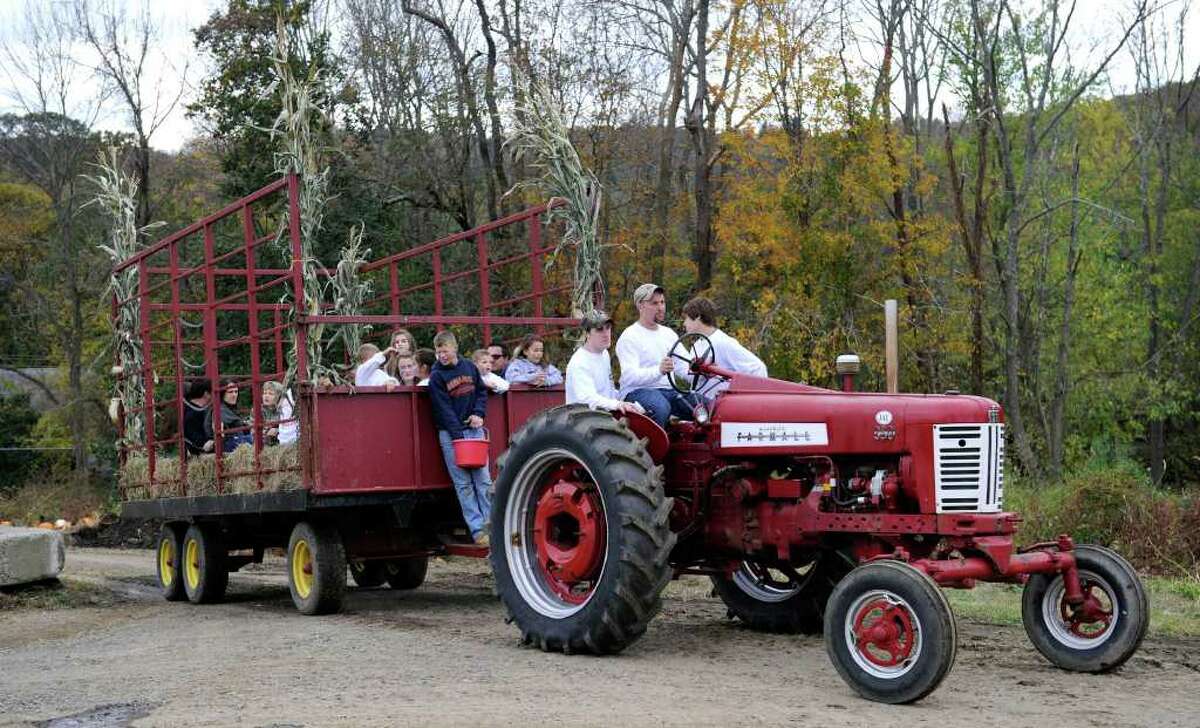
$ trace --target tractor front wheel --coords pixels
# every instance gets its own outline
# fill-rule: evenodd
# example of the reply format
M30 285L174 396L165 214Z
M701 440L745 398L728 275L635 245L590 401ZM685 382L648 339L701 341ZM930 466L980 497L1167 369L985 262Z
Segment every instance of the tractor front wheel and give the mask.
M1037 574L1030 577L1023 591L1022 614L1026 632L1038 651L1057 667L1072 671L1098 673L1114 670L1128 660L1140 645L1148 629L1149 611L1147 596L1138 575L1131 565L1115 552L1098 546L1080 545L1073 550L1084 597L1083 604L1073 606L1067 603L1063 576L1053 574Z
M914 703L934 691L952 667L956 654L956 625L948 604L940 589L928 576L908 565L894 561L874 561L856 568L833 590L825 616L826 649L837 671L854 690L867 699L890 704Z
M521 632L523 641L547 651L617 653L641 636L661 606L661 593L671 576L668 558L676 538L667 525L672 501L664 496L659 469L627 426L609 415L578 405L568 405L541 412L516 433L500 464L493 505L490 558L500 598Z
M786 567L778 568L746 560L729 576L712 576L715 591L727 607L729 616L738 619L753 630L774 633L820 634L823 627L823 618L829 596L840 581L854 567L840 553L831 550L822 552L809 564L798 568Z
M412 556L388 561L384 566L384 575L390 587L395 590L411 590L420 587L423 583L426 577L428 569L428 556Z

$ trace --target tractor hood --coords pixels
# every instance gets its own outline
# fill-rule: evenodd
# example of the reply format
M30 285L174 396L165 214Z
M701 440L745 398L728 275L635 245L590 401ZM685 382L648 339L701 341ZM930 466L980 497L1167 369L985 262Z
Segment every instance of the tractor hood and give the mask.
M919 434L927 434L929 425L1000 421L1002 413L997 402L986 398L966 395L891 394L868 392L845 392L757 377L736 376L714 405L712 422L719 431L718 449L748 453L888 453L909 451L914 443L908 442Z

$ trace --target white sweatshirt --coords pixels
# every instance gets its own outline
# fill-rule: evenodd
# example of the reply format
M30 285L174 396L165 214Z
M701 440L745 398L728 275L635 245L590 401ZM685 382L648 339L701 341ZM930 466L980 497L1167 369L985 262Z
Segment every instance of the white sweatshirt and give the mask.
M660 324L653 331L635 322L623 331L617 342L616 351L621 370L619 395L622 399L630 392L642 388L665 389L671 386L666 377L659 370L660 362L667 356L678 337L672 329ZM676 359L676 372L681 375L686 374L686 364Z
M592 353L581 347L572 356L567 366L565 380L565 399L567 404L582 403L596 409L615 411L622 405L612 381L612 370L609 352L605 349L599 353Z
M294 409L290 391L285 391L278 406L278 415L281 422L278 426L278 440L280 444L289 444L297 441L299 433L299 424L294 415Z
M492 372L480 375L484 383L492 392L499 394L503 394L509 390L510 384L507 380L499 376Z
M714 364L718 367L731 371L759 377L768 377L767 368L761 359L744 347L738 341L721 330L717 329L707 338L711 341L715 351L714 358ZM710 397L726 389L729 385L729 381L722 381L705 390L705 394ZM697 352L703 351L704 347L701 342L697 347ZM701 388L706 388L702 382Z
M389 383L399 385L398 381L381 369L385 362L385 355L380 351L358 366L355 373L355 386L385 386Z

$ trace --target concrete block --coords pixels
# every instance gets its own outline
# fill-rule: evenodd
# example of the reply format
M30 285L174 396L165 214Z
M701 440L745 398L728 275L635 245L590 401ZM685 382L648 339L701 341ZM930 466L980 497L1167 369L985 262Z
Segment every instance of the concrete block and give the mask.
M27 528L2 527L0 531L0 587L25 583L57 577L63 569L65 560L65 543L63 534L57 531Z

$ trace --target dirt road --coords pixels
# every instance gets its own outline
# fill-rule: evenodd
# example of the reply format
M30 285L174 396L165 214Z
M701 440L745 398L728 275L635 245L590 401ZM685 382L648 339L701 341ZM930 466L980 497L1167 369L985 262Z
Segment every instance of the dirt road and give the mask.
M0 725L116 726L541 725L619 726L623 725L965 726L1200 726L1200 642L1151 640L1120 673L1106 676L1076 675L1055 670L1037 655L1018 628L962 623L957 664L938 692L918 705L892 708L863 701L850 692L830 666L820 639L755 634L727 621L724 608L697 579L671 585L662 613L642 640L618 657L553 656L518 646L515 628L505 624L485 565L471 560L435 561L426 585L413 593L380 589L351 591L345 614L303 618L292 609L280 560L232 576L228 603L202 607L164 602L154 593L152 552L76 549L69 552L66 578L102 587L112 603L101 607L0 612Z

